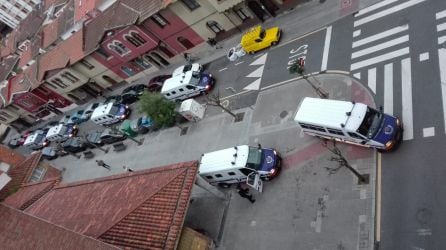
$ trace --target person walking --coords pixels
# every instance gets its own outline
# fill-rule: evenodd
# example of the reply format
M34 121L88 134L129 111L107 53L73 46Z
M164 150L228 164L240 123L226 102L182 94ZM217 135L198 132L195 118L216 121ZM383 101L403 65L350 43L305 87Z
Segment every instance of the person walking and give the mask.
M109 170L111 170L111 167L103 161L101 160L96 160L96 161L98 165L99 166L103 167Z
M134 172L134 170L126 166L123 166L124 170L126 170L128 172Z
M237 186L237 191L239 195L243 198L249 199L248 200L252 203L256 202L255 201L255 199L253 199L253 195L251 194L249 194L249 189L247 188L243 188L239 183Z

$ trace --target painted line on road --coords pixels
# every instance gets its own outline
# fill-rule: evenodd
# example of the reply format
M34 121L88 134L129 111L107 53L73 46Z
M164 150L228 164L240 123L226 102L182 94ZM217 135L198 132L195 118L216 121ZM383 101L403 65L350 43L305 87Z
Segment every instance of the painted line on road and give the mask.
M375 215L376 219L375 232L375 238L376 242L380 242L381 234L381 187L382 183L381 182L382 170L381 153L378 153L377 158L377 163L376 184L376 201L375 208L376 212Z
M442 23L436 26L437 29L437 33L438 32L445 30L446 30L446 23Z
M357 12L357 13L353 16L358 17L365 14L380 8L390 4L399 1L397 0L387 0L383 1L365 8Z
M438 38L438 44L440 45L446 42L446 36L442 36Z
M361 34L361 30L359 29L360 30L355 30L353 33L353 37L356 37L360 35Z
M332 30L332 26L328 26L326 30L326 34L325 38L323 54L322 60L321 71L325 71L327 69L328 57L329 53L330 45Z
M354 52L353 54L352 52L352 59L366 55L372 53L391 47L399 44L404 43L409 41L409 35L405 35L401 37L399 37L394 39L368 48Z
M437 19L441 19L445 17L446 17L446 10L442 10L444 11L437 12L436 15L436 19L439 20Z
M365 60L355 63L354 62L351 66L351 71L371 65L385 61L391 59L404 55L409 54L409 47L405 47L405 48L390 52L376 57Z
M247 94L245 93L249 92L253 90L244 90L246 91L241 91L241 92L231 95L220 98L220 100L226 100L240 95Z
M304 78L300 76L298 77L292 78L287 80L272 84L272 85L267 86L260 89L261 91L276 87L277 86L279 86L292 81L303 79Z
M354 77L358 79L361 79L361 73L359 72L352 75L354 76Z
M404 130L403 136L403 140L409 140L413 139L413 125L412 90L411 66L411 62L410 58L406 58L401 61L401 71L402 93L402 115Z
M384 113L388 114L393 115L393 63L389 63L384 66Z
M423 128L423 137L430 137L435 136L435 127L431 127L427 128Z
M223 68L218 71L221 72L227 70L227 68Z
M438 50L439 61L440 79L441 82L440 83L442 96L443 112L444 123L445 131L446 133L446 49L442 48Z
M236 63L234 64L237 65L244 63L244 61L241 61Z
M264 53L259 54L252 57L255 58L265 55L264 54Z
M288 41L283 43L281 43L275 48L280 47L281 47L286 45L290 43L303 38L318 32L323 30L327 28L328 27L323 27L308 33L301 36Z
M376 68L372 68L368 70L368 85L370 89L371 89L374 94L376 94Z
M407 8L423 2L427 0L411 0L395 6L377 13L373 14L369 16L358 20L354 22L354 27L359 26L364 24L375 20L386 16L397 12L403 10Z
M408 30L409 27L408 24L404 24L406 25L399 26L382 32L365 38L357 41L355 42L353 42L352 47L353 48L372 42L383 38L400 32Z

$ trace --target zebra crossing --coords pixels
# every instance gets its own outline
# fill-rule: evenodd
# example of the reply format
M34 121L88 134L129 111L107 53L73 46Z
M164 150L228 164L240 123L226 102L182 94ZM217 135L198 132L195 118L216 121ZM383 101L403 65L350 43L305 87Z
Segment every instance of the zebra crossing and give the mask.
M363 9L354 15L354 24L352 48L350 71L352 75L367 82L369 89L375 94L383 96L383 104L384 112L391 114L395 113L394 92L395 88L401 88L401 116L405 129L403 140L410 140L414 139L413 105L412 94L412 65L409 42L410 38L410 26L408 21L401 23L390 22L381 31L366 35L368 27L367 25L382 18L390 18L399 12L426 1L426 0L385 0ZM438 18L444 18L446 23L446 13L441 12ZM438 28L444 30L446 35L446 24L442 26ZM443 75L446 83L446 70ZM384 80L377 82L378 77ZM444 62L446 67L446 57L444 57ZM377 93L378 89L383 92ZM443 54L446 56L446 49ZM441 40L446 41L446 37Z
M438 36L438 45L441 46L438 50L439 64L440 76L441 84L440 83L443 99L442 97L443 115L445 118L445 124L446 122L446 85L445 87L446 81L446 45L445 47L446 41L446 10L442 10L444 11L437 12L435 17L436 17L437 24L436 28ZM445 127L445 133L446 131L446 125Z

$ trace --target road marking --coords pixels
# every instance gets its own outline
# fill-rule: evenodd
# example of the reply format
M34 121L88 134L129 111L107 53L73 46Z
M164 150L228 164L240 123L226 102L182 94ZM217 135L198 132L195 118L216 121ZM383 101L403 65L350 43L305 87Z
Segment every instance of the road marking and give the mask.
M329 26L328 28L327 26L325 40L324 45L324 49L323 53L322 62L321 71L323 71L327 70L328 57L330 45L332 30L332 26Z
M373 91L374 94L376 94L376 68L372 68L368 70L368 84L369 88Z
M266 61L267 55L267 53L266 53L259 58L250 64L251 65L264 65Z
M383 1L365 8L357 12L354 16L357 17L375 10L390 4L399 1L397 0L387 0Z
M360 40L353 42L352 48L353 48L369 43L388 36L404 31L408 30L409 27L408 24L404 24L406 25L399 26L382 32Z
M242 89L247 90L259 90L260 88L261 78L259 78L244 88Z
M409 41L409 35L405 35L403 36L386 42L361 50L357 51L353 53L352 54L352 59L359 57L378 51Z
M361 79L361 74L359 71L357 74L356 72L353 76L358 79Z
M424 52L426 53L421 53L419 57L419 60L420 62L425 61L429 59L429 52Z
M375 214L376 218L376 222L375 233L376 242L380 242L381 230L381 176L382 172L381 157L381 153L378 153L377 158L376 187L376 201L375 208L376 212Z
M360 35L361 34L361 30L357 30L353 32L353 37L356 37Z
M248 75L245 77L262 77L263 72L264 68L264 65L261 66L252 72Z
M388 114L393 115L393 63L389 63L384 66L384 113Z
M264 54L264 53L259 54L252 57L255 58L265 55Z
M241 61L236 63L234 64L237 65L244 63L244 61Z
M442 48L438 50L439 61L440 79L441 83L440 83L442 95L443 110L443 114L445 130L446 132L446 49Z
M227 68L223 68L218 71L221 72L227 70Z
M446 23L441 23L443 24L440 24L436 26L437 30L437 32L444 31L442 30L446 30Z
M284 46L286 45L297 40L299 40L307 36L311 35L320 31L326 29L326 27L322 27L318 29L308 33L301 36L285 42L283 43L281 43L275 48Z
M220 98L221 100L225 100L241 95L245 94L251 91L252 90L247 90L231 95Z
M434 127L430 127L428 128L423 128L423 137L430 137L435 136L435 129Z
M354 22L354 27L359 26L361 25L375 20L386 16L397 12L425 1L427 0L411 0L395 6L394 6L390 8L358 20Z
M361 188L363 189L360 189L360 199L362 200L367 199L367 190L365 188Z
M445 17L446 17L446 10L442 10L444 11L438 12L436 14L436 19L439 20L437 19L441 19Z
M438 44L440 44L440 45L446 42L446 36L442 36L438 38Z
M409 54L409 49L410 48L406 47L405 48L390 52L376 57L365 60L355 63L351 65L351 71L361 68L378 63L391 59L404 55Z
M401 71L402 93L402 115L403 123L404 127L403 140L408 140L413 139L413 119L412 96L412 90L411 67L411 63L410 58L406 58L401 61Z

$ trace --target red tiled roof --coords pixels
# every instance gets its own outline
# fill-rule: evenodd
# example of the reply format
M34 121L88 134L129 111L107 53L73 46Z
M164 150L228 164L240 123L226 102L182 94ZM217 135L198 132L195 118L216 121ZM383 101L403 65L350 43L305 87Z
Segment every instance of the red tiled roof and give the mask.
M75 233L71 231L47 222L38 218L31 216L13 208L0 204L0 233L0 240L2 249L12 249L10 250L20 249L90 249L104 250L108 249L119 249L113 246L95 239Z
M113 29L127 26L135 23L138 18L138 13L120 2L117 2L110 7L90 21L86 22L85 27L84 50L86 54L89 54L95 50L100 42L105 31Z
M94 237L117 246L133 248L168 249L174 249L180 235L192 188L199 164L195 161L163 167L129 173L59 186L49 192L24 211L28 213L81 234Z
M18 191L5 199L4 203L10 206L20 210L24 210L52 189L58 182L60 178L53 178L48 180L36 183L25 185Z
M7 147L2 145L0 145L0 161L3 162L4 162L12 166L13 166L17 165L25 160L25 158L23 155L19 154Z
M42 42L42 48L46 48L58 39L58 28L59 22L56 20L54 20L54 21L44 26L42 32L42 37L43 35Z
M95 0L91 0L87 1L83 0L75 0L74 7L75 11L74 12L74 17L75 23L83 18L84 18L87 13L97 7L99 2L101 1Z
M11 178L11 180L0 192L0 201L3 200L10 195L15 192L26 182L26 178L32 170L36 167L39 162L41 157L41 152L32 154L20 163L12 166L8 172L8 174Z

